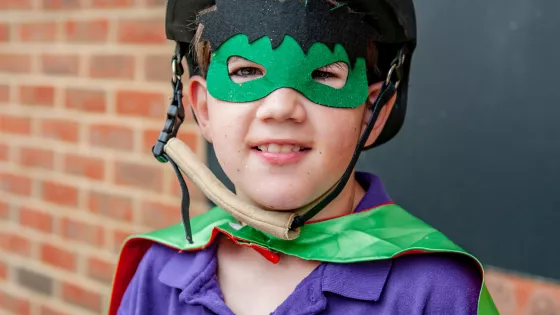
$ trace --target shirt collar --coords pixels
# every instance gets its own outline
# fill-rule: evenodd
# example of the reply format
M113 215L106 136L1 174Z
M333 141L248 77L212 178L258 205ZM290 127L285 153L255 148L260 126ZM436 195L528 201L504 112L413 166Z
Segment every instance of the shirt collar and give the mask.
M183 291L182 296L191 296L199 290L201 286L205 284L210 278L214 276L217 265L216 252L216 248L218 241L214 240L209 247L196 252L179 252L171 257L161 270L158 278L160 282L168 286L179 289Z
M372 261L348 264L327 263L324 268L322 280L322 291L332 293L352 299L368 301L378 301L384 288L392 266L392 260L388 259L386 260Z
M379 206L383 204L391 203L392 201L387 192L383 184L379 178L375 175L371 173L361 172L355 172L355 178L362 187L366 192L365 194L356 207L355 212L358 212L370 209Z

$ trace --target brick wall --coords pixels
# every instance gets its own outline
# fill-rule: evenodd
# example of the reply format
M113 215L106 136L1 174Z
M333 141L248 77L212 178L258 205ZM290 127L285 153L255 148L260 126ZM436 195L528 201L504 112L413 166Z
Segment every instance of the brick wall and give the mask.
M169 62L174 46L164 38L164 1L152 0L0 0L0 314L34 315L75 314L101 314L105 312L117 255L124 237L134 232L146 231L179 221L180 188L170 165L157 162L151 155L150 149L163 125L172 90L169 82L171 68ZM203 157L204 145L198 136L195 124L191 118L182 126L180 138ZM206 207L199 192L194 192L194 211L200 211Z
M160 227L179 221L179 187L170 165L156 162L149 151L162 126L171 94L169 58L174 46L164 39L164 0L0 0L0 314L21 315L104 314L106 310L114 266L122 239L129 234ZM560 290L558 286L526 277L519 277L490 269L488 284L503 314L560 314ZM180 137L203 157L204 145L191 118L182 128ZM205 208L200 191L194 191L194 211L199 212Z

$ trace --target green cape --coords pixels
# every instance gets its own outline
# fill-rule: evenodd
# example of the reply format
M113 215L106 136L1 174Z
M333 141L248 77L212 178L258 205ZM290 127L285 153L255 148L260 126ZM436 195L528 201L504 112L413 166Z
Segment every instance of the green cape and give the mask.
M195 251L208 247L220 231L240 245L252 247L272 262L277 262L279 258L278 252L303 259L339 263L347 263L388 259L410 254L445 252L469 256L480 268L482 283L478 304L478 315L493 315L499 313L485 285L483 267L479 260L455 244L444 235L395 204L389 203L367 210L336 218L308 223L303 226L299 237L295 240L287 241L272 237L248 226L240 226L234 218L222 209L215 208L206 213L193 218L192 225L194 244L189 244L185 237L183 225L179 224L148 233L131 236L126 240L121 252L114 280L109 315L116 315L121 299L143 256L154 242L182 251Z

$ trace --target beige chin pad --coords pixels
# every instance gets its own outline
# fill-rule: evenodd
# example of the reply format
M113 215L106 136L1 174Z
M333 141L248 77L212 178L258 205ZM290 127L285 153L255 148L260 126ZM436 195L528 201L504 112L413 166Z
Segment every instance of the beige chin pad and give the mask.
M299 237L299 229L291 230L290 227L294 219L303 209L294 212L290 211L275 211L265 210L242 201L219 180L205 164L201 162L194 152L185 144L181 140L176 138L171 138L164 147L166 153L177 165L180 170L211 200L218 206L230 214L239 221L263 232L284 240L291 240ZM307 205L305 209L310 208Z

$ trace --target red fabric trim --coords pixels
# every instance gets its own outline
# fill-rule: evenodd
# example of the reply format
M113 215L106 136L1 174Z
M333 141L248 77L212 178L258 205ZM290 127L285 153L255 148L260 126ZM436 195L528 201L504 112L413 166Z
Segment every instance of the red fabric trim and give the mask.
M219 231L230 239L236 244L240 246L243 246L251 248L255 250L268 260L273 263L275 264L279 262L280 258L280 256L266 248L252 243L248 243L241 239L237 238L221 229L217 228L214 228L214 231L218 230Z
M117 266L113 284L110 306L109 311L109 315L116 315L121 302L128 285L132 279L142 258L151 245L150 241L143 239L130 239L123 247Z
M402 256L414 254L423 254L428 253L428 252L424 250L420 250L416 249L417 250L409 250L401 253L392 257L394 259Z

